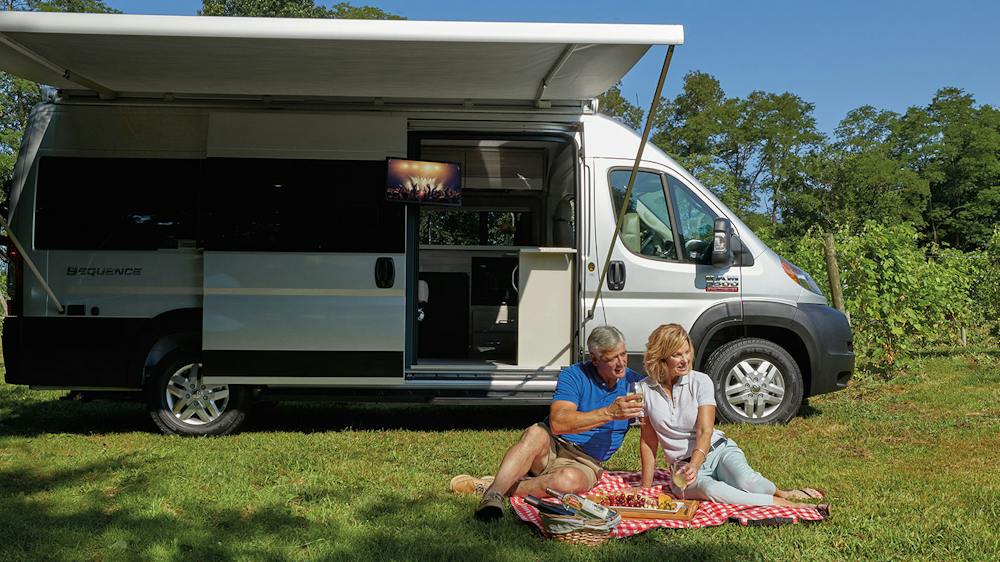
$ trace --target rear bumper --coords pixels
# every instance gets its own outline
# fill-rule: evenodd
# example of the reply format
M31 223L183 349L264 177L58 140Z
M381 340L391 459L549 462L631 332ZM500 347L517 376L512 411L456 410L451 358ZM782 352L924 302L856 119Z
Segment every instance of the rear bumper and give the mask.
M851 329L846 316L839 311L826 305L800 304L798 321L810 335L813 342L813 347L810 351L812 367L811 384L807 394L811 396L827 393L846 388L853 374L855 362Z
M8 316L3 319L2 346L5 371L5 382L12 384L25 384L18 382L22 371L20 361L21 322L19 317L12 317Z
M145 352L140 342L149 320L125 318L59 317L14 317L4 318L2 341L6 370L5 379L7 383L60 388L94 388L141 389L141 375Z

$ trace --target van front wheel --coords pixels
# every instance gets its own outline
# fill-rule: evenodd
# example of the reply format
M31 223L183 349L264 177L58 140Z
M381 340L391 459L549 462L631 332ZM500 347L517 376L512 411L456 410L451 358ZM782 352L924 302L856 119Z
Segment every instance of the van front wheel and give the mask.
M786 350L771 341L758 338L743 338L724 345L711 354L706 364L706 371L714 382L718 416L723 422L761 424L787 422L795 415L803 399L803 384L801 372L796 362Z
M164 434L191 435L224 435L234 432L244 421L250 397L245 387L234 385L204 385L199 354L187 351L179 351L164 358L157 367L157 371L147 388L147 401L152 420Z

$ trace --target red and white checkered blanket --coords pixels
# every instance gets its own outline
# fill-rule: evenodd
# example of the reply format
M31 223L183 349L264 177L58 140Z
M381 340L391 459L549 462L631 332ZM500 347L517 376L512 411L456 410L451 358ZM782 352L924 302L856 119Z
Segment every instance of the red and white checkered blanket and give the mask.
M702 501L693 519L688 521L664 519L648 520L623 520L610 535L615 538L622 538L638 534L654 528L694 528L710 526L719 526L729 521L735 521L745 526L754 525L775 525L791 523L821 521L824 517L814 508L791 508L772 505L761 506L726 504ZM599 483L589 493L605 493L621 491L640 485L641 473L605 471ZM542 529L540 518L537 509L529 505L521 497L513 497L510 504L519 518ZM670 470L656 470L654 474L653 487L642 493L655 497L669 484Z

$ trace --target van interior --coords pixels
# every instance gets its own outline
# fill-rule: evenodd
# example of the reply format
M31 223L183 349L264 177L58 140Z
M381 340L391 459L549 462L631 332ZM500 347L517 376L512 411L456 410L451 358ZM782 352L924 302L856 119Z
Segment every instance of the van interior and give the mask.
M421 207L419 224L417 332L417 363L412 369L471 368L475 370L539 370L571 363L575 320L575 202L577 179L574 144L570 141L552 140L422 138L419 145L420 160L460 163L462 167L462 207Z

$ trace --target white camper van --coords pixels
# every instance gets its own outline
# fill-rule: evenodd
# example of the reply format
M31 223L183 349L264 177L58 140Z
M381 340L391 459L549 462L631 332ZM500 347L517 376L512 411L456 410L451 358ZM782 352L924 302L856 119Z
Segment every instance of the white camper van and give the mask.
M756 423L788 421L806 397L845 388L855 363L845 315L830 308L810 277L766 247L738 218L684 169L625 125L599 114L594 99L623 76L651 46L683 43L680 26L313 20L61 14L2 12L0 16L0 68L54 88L30 116L9 194L9 313L2 328L7 383L90 392L144 391L159 428L178 434L222 434L236 429L253 399L320 396L342 400L409 400L468 404L548 402L560 368L585 358L585 337L594 326L612 323L625 333L632 368L640 369L646 336L660 323L677 322L689 329L696 347L696 367L715 379L720 419ZM395 203L386 197L386 158L457 165L461 175L461 206Z

